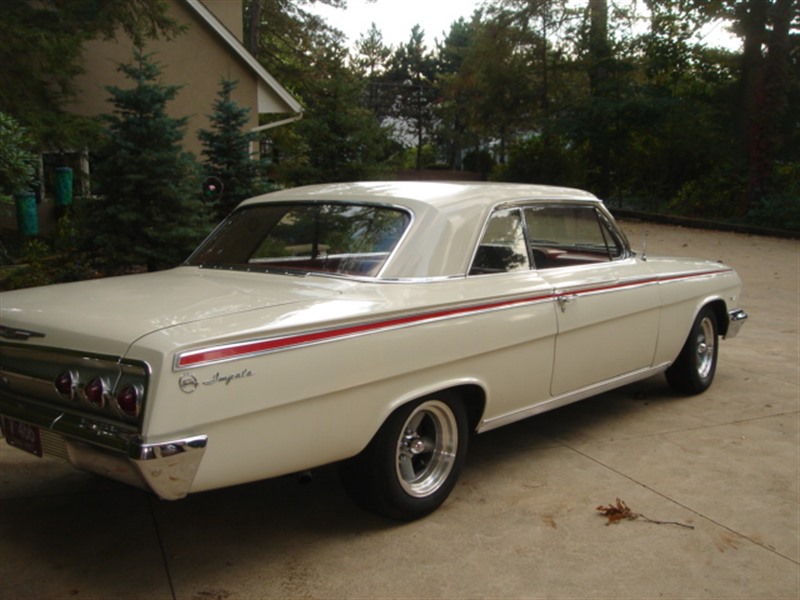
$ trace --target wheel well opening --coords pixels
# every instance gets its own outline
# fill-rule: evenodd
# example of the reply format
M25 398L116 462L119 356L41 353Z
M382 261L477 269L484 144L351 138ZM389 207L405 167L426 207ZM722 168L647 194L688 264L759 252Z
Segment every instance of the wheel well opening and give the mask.
M481 419L484 412L486 401L486 395L484 390L478 385L471 384L454 387L450 390L460 397L466 410L468 422L471 431L475 431Z
M713 311L716 318L719 336L723 336L727 334L728 327L729 323L727 309L725 302L722 300L717 300L712 302L708 305Z

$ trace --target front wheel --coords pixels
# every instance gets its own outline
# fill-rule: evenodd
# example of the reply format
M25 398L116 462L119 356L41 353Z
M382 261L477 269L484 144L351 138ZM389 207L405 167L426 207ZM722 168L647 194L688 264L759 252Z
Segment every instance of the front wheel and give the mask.
M439 394L400 407L387 420L367 447L361 454L343 463L340 468L341 479L348 494L358 504L371 512L394 519L408 521L427 515L443 503L454 487L460 473L467 450L468 428L465 410L459 398L452 394Z
M712 383L716 369L718 353L718 329L716 315L711 307L704 307L697 316L689 335L680 353L675 361L666 371L666 376L669 384L676 391L687 394L698 394L704 392Z

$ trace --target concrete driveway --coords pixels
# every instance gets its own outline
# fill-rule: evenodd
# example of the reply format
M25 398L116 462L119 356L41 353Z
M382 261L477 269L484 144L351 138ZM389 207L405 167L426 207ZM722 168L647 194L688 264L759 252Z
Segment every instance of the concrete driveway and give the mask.
M737 267L745 282L743 306L751 316L738 338L722 342L716 382L702 397L674 396L660 376L475 438L464 474L451 498L432 517L401 526L364 513L348 502L332 468L321 469L307 486L285 478L192 496L179 502L162 502L143 492L75 471L55 460L33 458L2 444L0 459L0 598L238 599L243 598L798 598L800 594L800 314L799 299L800 244L796 241L625 222L624 226L635 248L641 249L644 229L649 229L648 253L717 258ZM619 499L651 519L684 524L652 524L640 518L609 525L595 508Z

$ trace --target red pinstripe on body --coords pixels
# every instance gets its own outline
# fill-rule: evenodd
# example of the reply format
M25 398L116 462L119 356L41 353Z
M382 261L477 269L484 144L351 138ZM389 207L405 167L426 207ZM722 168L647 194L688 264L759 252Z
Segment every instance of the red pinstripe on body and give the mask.
M201 366L207 364L236 359L254 355L340 339L373 332L502 309L553 300L566 293L572 296L611 291L645 285L730 273L733 269L726 269L673 275L664 277L651 277L592 287L588 286L563 292L540 294L515 299L491 302L462 307L422 313L310 332L294 335L252 340L225 345L189 351L178 354L175 361L175 370Z

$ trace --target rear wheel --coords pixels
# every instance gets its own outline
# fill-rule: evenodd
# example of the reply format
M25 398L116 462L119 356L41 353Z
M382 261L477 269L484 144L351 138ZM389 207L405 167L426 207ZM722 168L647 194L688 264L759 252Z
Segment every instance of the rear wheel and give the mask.
M468 426L464 408L458 396L449 394L440 394L402 406L390 416L364 451L340 466L340 474L346 490L355 502L371 512L390 518L407 521L427 515L443 503L454 487L463 464L467 448Z
M704 307L697 316L689 335L677 359L666 371L666 376L669 384L676 391L687 394L697 394L706 390L712 383L716 370L718 351L718 327L715 313L711 307Z

